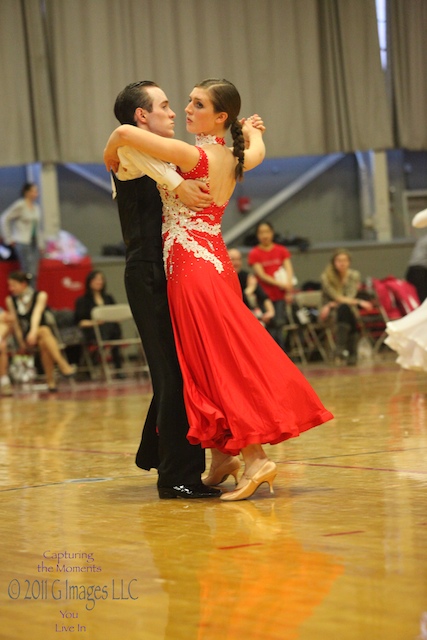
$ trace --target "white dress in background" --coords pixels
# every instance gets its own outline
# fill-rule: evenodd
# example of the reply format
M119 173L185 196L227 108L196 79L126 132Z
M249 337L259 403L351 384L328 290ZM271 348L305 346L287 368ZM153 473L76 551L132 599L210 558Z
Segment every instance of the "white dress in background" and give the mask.
M423 228L427 226L427 209L423 209L425 210L421 211L415 215L412 221L412 225L416 228Z
M388 336L384 342L399 355L396 362L404 369L409 369L427 371L427 298L418 308L402 318L387 323L386 329Z

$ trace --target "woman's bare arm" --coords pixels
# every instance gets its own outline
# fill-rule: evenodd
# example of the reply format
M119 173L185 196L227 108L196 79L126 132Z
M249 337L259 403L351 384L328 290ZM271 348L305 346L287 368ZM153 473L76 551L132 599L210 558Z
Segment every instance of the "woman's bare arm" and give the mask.
M165 138L161 136L131 125L121 125L113 131L108 140L104 153L104 160L107 170L117 171L119 162L117 154L117 149L122 146L130 146L161 160L174 163L178 166L185 172L190 171L197 163L199 159L199 155L198 151L194 146L182 141Z
M249 119L243 123L243 133L245 138L248 142L249 148L245 149L244 156L244 170L247 171L252 169L259 165L264 160L265 154L265 145L262 137L265 126L260 127L254 126L253 121Z

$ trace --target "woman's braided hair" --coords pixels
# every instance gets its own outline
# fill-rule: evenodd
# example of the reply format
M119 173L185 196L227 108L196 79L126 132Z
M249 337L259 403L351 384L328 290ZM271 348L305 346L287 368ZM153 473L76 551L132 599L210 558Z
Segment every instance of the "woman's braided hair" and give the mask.
M223 112L227 113L228 117L224 124L225 128L230 130L233 140L233 154L238 160L235 170L235 174L236 180L241 181L243 178L244 156L245 143L242 131L242 127L238 119L241 106L241 98L235 86L230 82L224 79L206 79L196 86L200 88L208 90L215 113Z

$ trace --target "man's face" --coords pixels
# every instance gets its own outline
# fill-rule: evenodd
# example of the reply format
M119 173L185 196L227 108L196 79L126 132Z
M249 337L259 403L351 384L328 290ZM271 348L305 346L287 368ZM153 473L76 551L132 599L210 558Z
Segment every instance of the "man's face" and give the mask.
M170 108L168 99L163 90L158 87L147 87L146 90L152 99L152 111L150 112L144 110L145 122L147 129L151 132L165 137L172 138L174 135L174 122L176 114Z
M241 269L242 265L242 257L240 252L236 249L230 249L228 253L231 261L236 272L239 273Z

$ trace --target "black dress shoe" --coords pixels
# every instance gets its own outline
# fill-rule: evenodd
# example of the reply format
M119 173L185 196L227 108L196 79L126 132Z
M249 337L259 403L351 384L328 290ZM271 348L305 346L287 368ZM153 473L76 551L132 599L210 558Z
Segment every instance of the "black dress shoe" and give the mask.
M221 493L221 490L206 486L202 483L194 485L178 485L171 487L158 487L159 497L161 499L169 499L180 498L187 499L210 498L220 497Z

